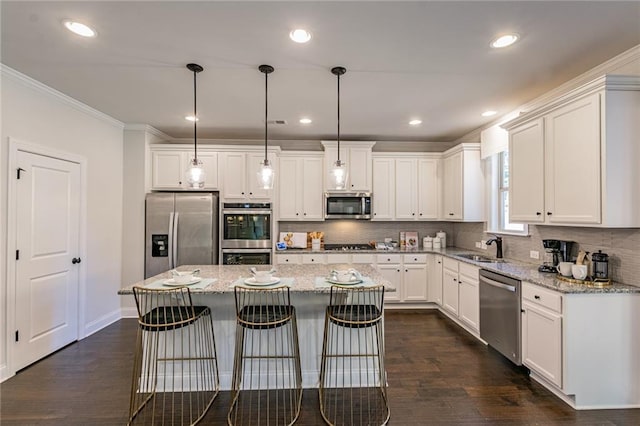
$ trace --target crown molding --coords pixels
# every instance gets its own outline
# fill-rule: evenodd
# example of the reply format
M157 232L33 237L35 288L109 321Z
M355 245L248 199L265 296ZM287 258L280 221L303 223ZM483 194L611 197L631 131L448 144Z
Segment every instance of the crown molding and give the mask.
M27 88L31 89L73 108L90 116L120 129L124 129L124 123L77 100L30 77L4 64L0 64L0 74L3 79L8 78Z
M126 123L124 126L124 131L143 131L147 133L151 134L165 141L173 140L173 138L165 133L157 129L152 126L145 124Z

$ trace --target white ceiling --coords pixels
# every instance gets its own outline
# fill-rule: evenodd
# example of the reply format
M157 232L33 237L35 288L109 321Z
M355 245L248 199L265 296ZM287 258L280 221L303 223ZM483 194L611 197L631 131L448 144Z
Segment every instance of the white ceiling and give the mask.
M193 109L193 76L184 66L195 61L206 69L198 77L198 135L203 138L264 138L264 76L256 68L265 62L276 68L269 78L269 119L286 119L287 126L270 125L269 139L336 139L336 78L329 69L340 64L349 70L341 79L341 139L448 142L454 140L493 120L479 115L488 108L505 113L635 45L640 44L640 1L566 2L555 1L447 2L313 2L109 1L59 2L1 1L3 63L125 123L146 123L176 138L192 138L193 125L183 119ZM67 18L85 22L98 30L98 38L83 39L65 30L60 23ZM489 42L498 34L511 31L521 34L521 42L503 50L490 49ZM312 31L312 41L304 46L290 41L287 34L298 26ZM313 124L304 126L297 122L303 115L313 119ZM413 128L406 123L413 118L423 119L422 125Z

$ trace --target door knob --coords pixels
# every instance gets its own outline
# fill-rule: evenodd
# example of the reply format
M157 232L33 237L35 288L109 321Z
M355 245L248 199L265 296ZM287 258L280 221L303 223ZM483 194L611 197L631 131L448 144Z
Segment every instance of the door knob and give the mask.
M77 264L81 262L81 258L77 257L79 258L73 258L72 260L72 264Z

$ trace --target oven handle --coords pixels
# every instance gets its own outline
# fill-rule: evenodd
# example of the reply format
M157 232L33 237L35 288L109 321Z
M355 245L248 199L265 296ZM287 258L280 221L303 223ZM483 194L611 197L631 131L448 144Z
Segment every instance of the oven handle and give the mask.
M486 277L481 277L480 280L481 283L485 283L495 287L501 288L507 290L511 292L516 292L516 287L493 280Z
M272 212L272 210L249 210L237 209L229 210L227 209L222 211L222 214L259 214L270 215Z

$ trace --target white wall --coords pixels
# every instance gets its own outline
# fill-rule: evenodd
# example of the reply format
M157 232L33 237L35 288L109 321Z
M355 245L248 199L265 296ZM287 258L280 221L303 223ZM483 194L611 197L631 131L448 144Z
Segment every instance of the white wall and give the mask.
M116 294L121 285L123 190L123 124L3 65L1 75L2 90L0 170L2 181L0 188L0 215L2 219L0 237L0 271L3 275L0 291L0 306L4 316L6 311L7 272L6 237L7 233L8 137L80 156L86 158L87 170L85 257L81 260L86 272L86 293L84 315L85 320L80 329L81 338L120 318L120 297ZM1 317L0 338L4 344L7 337L6 318ZM6 367L7 349L4 345L0 354L0 368Z

